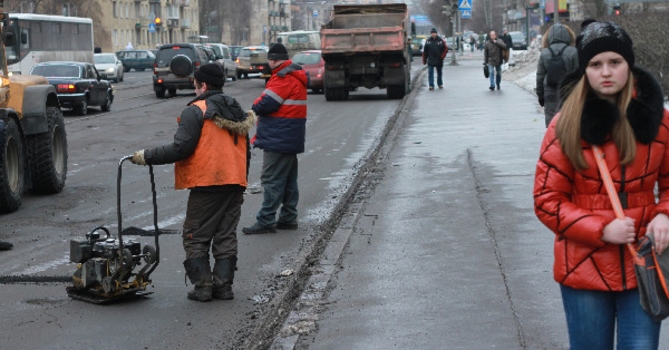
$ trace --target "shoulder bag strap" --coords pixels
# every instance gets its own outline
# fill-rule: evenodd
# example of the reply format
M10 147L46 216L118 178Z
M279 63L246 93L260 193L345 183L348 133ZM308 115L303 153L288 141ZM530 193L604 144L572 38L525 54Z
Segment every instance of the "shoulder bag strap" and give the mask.
M601 176L610 200L617 218L620 219L624 219L625 217L621 203L613 184L610 172L604 159L605 155L597 145L592 145L592 150ZM632 257L637 258L637 253L632 245L628 243L627 247Z

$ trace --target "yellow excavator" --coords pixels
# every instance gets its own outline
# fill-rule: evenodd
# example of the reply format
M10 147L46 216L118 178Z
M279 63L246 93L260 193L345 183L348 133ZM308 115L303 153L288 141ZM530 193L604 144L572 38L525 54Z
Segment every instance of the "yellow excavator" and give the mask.
M67 173L67 139L63 117L55 89L44 77L25 75L9 75L5 46L13 46L16 39L16 33L4 29L8 27L9 16L4 12L4 0L0 0L0 21L2 25L0 32L0 187L0 214L14 212L20 207L24 190L36 194L53 194L61 192L64 186Z

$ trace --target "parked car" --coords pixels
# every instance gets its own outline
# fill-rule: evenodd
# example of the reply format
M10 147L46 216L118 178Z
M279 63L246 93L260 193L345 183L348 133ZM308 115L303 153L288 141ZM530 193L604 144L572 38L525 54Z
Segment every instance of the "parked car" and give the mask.
M508 33L511 37L513 45L513 49L516 50L527 50L527 42L524 34L520 31L515 31L511 32Z
M116 82L123 81L124 70L122 62L118 58L115 54L109 53L101 53L97 54L94 54L94 60L95 66L102 78L108 80L113 80Z
M166 90L172 96L176 95L177 89L195 89L194 82L194 72L201 66L209 62L209 57L203 48L198 44L184 43L176 43L172 44L165 44L160 46L156 55L153 79L153 86L157 98L164 98Z
M271 70L267 56L269 49L265 46L248 46L242 48L238 58L236 74L237 78L241 79L242 77L247 78L249 73L261 73L261 78L269 78L271 75Z
M120 59L123 64L124 70L126 72L130 71L131 69L135 69L137 71L143 71L146 69L152 69L155 61L156 56L154 54L151 50L123 50L116 52L116 56Z
M237 79L236 74L237 66L236 62L232 59L231 52L230 48L224 44L214 43L204 43L205 47L211 47L215 51L217 60L216 60L223 68L226 80L231 77L234 82Z
M102 80L94 64L85 62L53 61L55 62L44 62L36 64L32 69L30 74L44 76L48 81L52 85L56 88L57 97L61 107L73 109L81 115L86 115L89 106L100 106L102 111L109 111L114 98L114 92L108 80Z
M312 90L315 94L323 90L323 77L325 62L321 56L321 50L306 50L295 54L292 58L293 63L300 65L307 72L309 79L308 88Z

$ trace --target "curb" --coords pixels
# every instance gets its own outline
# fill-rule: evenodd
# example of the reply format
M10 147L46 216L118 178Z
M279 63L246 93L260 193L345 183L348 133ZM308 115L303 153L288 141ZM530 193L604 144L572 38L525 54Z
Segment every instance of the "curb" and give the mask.
M301 335L306 335L316 330L321 307L326 299L332 278L336 272L338 263L359 218L363 215L364 201L355 202L358 195L354 193L351 197L354 201L335 229L320 257L311 269L311 274L296 302L281 326L269 349L274 350L282 350L295 349ZM398 127L408 113L408 108L414 101L422 80L427 69L423 66L411 83L412 88L409 94L405 97L405 101L398 106L396 121L389 121L387 133L380 140L375 149L364 162L368 164L372 163L379 164L386 158L392 149L394 142L387 142L395 139L400 131ZM359 187L361 183L365 182L369 171L361 171L356 175L356 179L351 189Z

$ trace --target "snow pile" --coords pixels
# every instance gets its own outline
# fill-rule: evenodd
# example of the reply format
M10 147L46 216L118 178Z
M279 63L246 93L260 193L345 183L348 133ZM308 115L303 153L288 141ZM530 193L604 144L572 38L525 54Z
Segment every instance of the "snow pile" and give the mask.
M513 51L510 64L508 69L503 72L503 80L508 80L513 82L522 88L533 93L536 85L536 71L541 49L541 40L537 39L524 51Z

